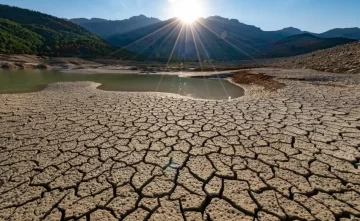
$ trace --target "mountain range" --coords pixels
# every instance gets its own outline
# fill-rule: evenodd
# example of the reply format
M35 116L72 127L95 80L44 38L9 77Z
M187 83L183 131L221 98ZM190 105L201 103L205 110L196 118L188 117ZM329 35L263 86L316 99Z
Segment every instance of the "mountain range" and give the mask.
M131 50L137 54L156 59L165 60L171 57L176 58L196 60L233 60L263 58L283 57L297 55L352 42L357 39L342 38L343 33L347 35L348 29L336 29L331 37L325 37L329 32L318 34L309 33L295 28L287 28L276 31L264 31L255 26L244 24L235 19L229 19L218 16L213 16L205 19L200 19L191 26L185 25L180 21L174 18L165 21L161 21L129 32L117 34L106 38L107 41L114 45ZM360 38L360 28L359 30L359 40Z
M340 37L332 38L320 38L315 36L308 33L303 33L305 34L294 35L281 40L267 46L262 49L260 53L255 56L258 58L273 58L294 56L309 53L318 50L330 48L339 45L351 43L356 40L345 38L338 38Z
M162 22L160 19L147 17L143 15L139 15L123 20L109 20L98 18L93 18L89 19L85 18L79 18L69 19L73 22L83 27L96 34L105 38L109 37L113 35L118 35L150 25ZM219 16L211 16L205 19L208 20L221 20L224 22L235 24L240 24L244 27L247 27L247 31L259 31L271 33L280 35L283 37L288 37L294 35L309 33L317 37L324 38L336 38L340 37L353 39L360 40L360 28L355 27L353 28L337 28L321 33L314 33L306 31L303 31L297 28L292 27L288 27L280 30L274 31L263 31L259 28L255 26L249 25L244 24L235 19L231 19L223 18Z
M55 56L68 56L134 59L162 60L166 61L170 58L176 59L201 60L232 60L283 57L297 55L352 42L360 39L360 28L335 29L319 34L307 32L291 27L275 31L264 31L255 26L244 24L235 19L230 19L217 16L213 16L206 18L201 18L191 25L186 24L175 18L164 21L142 15L123 20L114 21L97 18L90 19L82 18L67 20L38 12L0 4L0 53L22 53Z
M112 44L124 48L128 49L136 53L135 57L141 55L154 59L165 60L171 57L195 60L199 59L212 60L230 60L280 57L297 55L352 42L356 40L360 40L360 28L335 29L322 33L312 33L292 27L285 28L281 30L273 31L264 31L255 26L244 24L235 19L229 19L218 16L213 16L206 18L201 18L191 27L185 25L180 21L174 18L164 21L142 15L125 20L113 21L101 19L72 19L72 21L82 26L92 32L99 35ZM137 22L141 19L141 23ZM138 24L142 24L141 28ZM105 31L108 28L109 32Z

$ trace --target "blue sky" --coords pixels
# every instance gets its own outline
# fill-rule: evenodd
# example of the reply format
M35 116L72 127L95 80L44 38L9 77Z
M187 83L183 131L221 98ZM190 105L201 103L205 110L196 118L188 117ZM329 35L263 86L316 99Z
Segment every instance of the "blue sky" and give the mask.
M266 30L275 30L291 26L305 30L315 32L323 32L336 27L342 28L347 27L360 27L360 0L191 0L194 1L199 1L204 8L203 16L219 15L223 17L231 18L235 18L244 23L254 25ZM65 18L84 17L88 18L95 17L115 20L128 18L132 16L141 14L162 19L167 19L173 16L170 9L173 5L172 1L182 1L180 0L0 0L0 4L5 4L17 6L35 10L50 14L59 17Z

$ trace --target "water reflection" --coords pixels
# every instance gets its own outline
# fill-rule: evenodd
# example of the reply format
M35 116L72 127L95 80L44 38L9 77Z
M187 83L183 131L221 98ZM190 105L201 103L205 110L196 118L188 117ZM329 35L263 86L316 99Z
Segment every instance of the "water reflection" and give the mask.
M63 73L52 71L14 71L0 70L0 93L18 93L36 91L43 89L46 84L58 82L91 81L103 84L98 88L102 90L140 92L161 92L172 93L190 97L203 99L226 100L230 97L235 98L245 95L243 89L222 79L188 78L179 77L175 75L152 75L130 74L83 74Z

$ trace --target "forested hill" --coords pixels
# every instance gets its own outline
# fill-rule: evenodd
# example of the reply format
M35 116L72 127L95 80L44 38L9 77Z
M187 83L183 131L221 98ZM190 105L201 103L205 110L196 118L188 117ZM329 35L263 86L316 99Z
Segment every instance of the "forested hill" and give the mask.
M0 53L17 53L36 54L52 56L69 56L92 57L112 57L125 58L132 53L122 50L118 50L97 36L91 33L82 27L67 20L59 18L38 12L5 5L0 5Z

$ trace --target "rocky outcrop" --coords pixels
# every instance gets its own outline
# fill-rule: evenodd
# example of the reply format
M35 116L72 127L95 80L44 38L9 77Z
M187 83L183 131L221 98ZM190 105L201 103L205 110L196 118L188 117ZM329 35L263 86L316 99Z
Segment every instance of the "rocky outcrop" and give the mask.
M298 56L286 58L271 60L268 64L273 67L290 68L304 68L317 70L322 71L338 73L344 73L351 74L360 73L360 41L355 43L339 46L332 48L318 51Z

